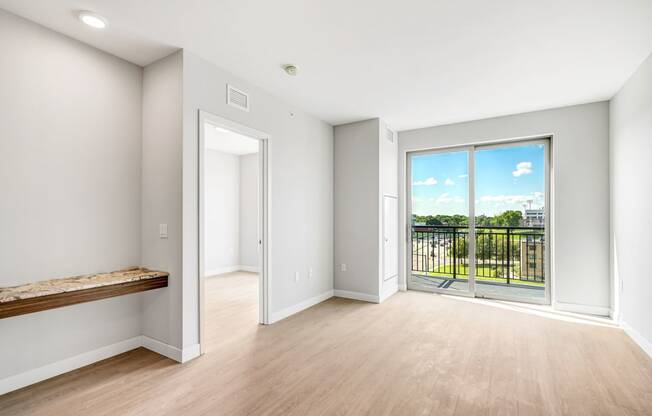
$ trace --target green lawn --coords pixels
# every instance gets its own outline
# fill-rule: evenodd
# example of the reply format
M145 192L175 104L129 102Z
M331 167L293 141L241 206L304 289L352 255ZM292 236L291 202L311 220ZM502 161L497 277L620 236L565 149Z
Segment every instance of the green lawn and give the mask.
M486 275L484 276L476 276L476 281L483 281L501 283L507 283L506 279L501 277L497 277L496 269L489 266L478 265L476 268L476 274ZM426 275L436 277L452 278L453 274L453 269L452 265L443 266L443 265L434 271L426 273ZM510 278L510 283L527 285L532 286L543 287L544 283ZM458 278L466 278L468 274L468 268L465 266L457 266L457 274Z

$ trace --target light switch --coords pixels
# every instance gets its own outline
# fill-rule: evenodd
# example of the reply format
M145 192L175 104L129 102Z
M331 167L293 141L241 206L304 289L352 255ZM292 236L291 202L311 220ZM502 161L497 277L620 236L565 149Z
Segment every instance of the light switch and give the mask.
M168 237L168 224L159 224L159 237L162 239L167 239Z
M342 262L340 269L342 272L346 272L347 270L347 265L343 263Z

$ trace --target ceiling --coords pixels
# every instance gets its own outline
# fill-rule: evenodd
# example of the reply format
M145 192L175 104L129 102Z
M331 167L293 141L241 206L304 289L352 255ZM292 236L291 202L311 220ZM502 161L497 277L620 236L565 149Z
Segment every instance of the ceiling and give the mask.
M1 7L142 66L183 47L286 101L334 125L374 117L384 118L393 129L401 130L610 99L652 50L652 0L462 0L279 0L271 1L249 0L0 0ZM109 29L100 32L88 29L78 22L73 10L93 10L109 19ZM289 77L279 67L286 62L299 66L299 76Z
M259 149L259 144L258 140L230 131L215 127L207 122L205 125L205 149L216 150L225 153L237 155L243 155L257 153Z

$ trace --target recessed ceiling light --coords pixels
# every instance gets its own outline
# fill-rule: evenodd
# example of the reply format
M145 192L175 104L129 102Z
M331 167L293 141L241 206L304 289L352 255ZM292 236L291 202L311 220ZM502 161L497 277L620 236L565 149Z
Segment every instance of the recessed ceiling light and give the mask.
M107 20L103 17L95 13L88 11L79 11L79 17L80 21L89 26L96 29L102 29L106 28L107 24Z
M296 76L298 73L298 69L295 65L291 64L286 64L282 66L282 67L287 74L291 76Z

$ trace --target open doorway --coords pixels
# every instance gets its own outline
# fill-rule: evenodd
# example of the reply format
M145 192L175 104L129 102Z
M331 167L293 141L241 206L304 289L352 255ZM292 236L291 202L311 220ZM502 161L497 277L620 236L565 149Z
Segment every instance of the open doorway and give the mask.
M200 342L202 354L213 340L218 339L220 331L237 329L225 327L234 323L238 325L268 323L268 239L269 233L268 214L268 135L208 113L200 112L199 163L199 218Z

